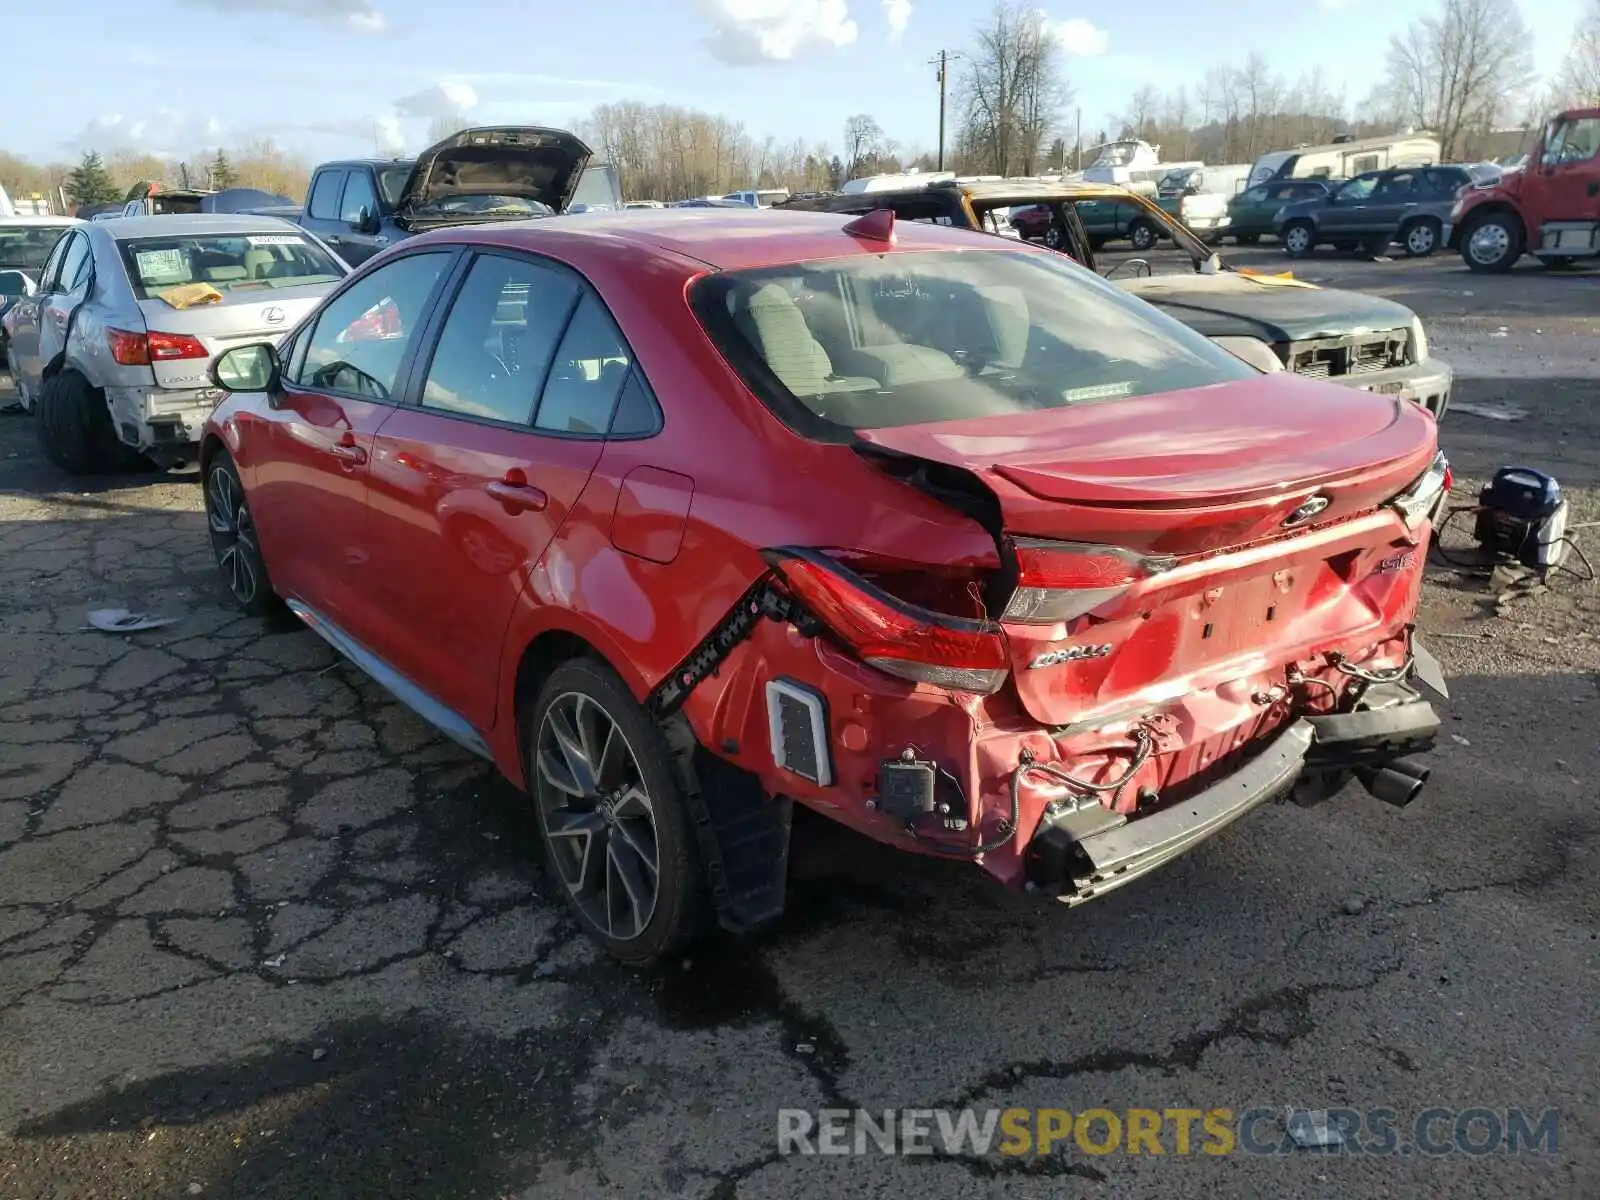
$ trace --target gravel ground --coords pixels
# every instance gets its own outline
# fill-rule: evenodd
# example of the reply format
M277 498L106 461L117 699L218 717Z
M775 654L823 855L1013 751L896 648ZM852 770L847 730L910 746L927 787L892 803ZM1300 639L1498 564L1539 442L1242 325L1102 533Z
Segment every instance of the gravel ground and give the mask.
M538 867L527 805L297 627L237 619L215 583L193 478L68 481L38 457L29 419L0 417L0 1197L475 1197L919 1195L1262 1196L1592 1196L1600 1194L1595 1008L1600 589L1571 581L1503 606L1487 582L1436 569L1421 624L1452 677L1453 699L1429 790L1407 811L1391 811L1355 789L1317 810L1271 807L1144 882L1072 913L987 889L970 870L894 856L815 820L798 829L791 914L760 943L710 945L650 975L612 967L568 923ZM1555 1153L1425 1156L1063 1154L1044 1158L780 1158L777 1109L962 1105L1088 1108L1390 1107L1403 1128L1427 1107L1561 1110ZM1443 428L1463 497L1507 461L1551 467L1570 492L1577 522L1600 521L1600 275L1522 271L1500 280L1468 276L1455 258L1375 264L1331 257L1295 265L1302 277L1394 295L1425 315L1436 353L1458 367L1457 405ZM110 603L178 615L172 627L124 637L83 630L85 610ZM1263 249L1238 258L1277 267L1283 258Z

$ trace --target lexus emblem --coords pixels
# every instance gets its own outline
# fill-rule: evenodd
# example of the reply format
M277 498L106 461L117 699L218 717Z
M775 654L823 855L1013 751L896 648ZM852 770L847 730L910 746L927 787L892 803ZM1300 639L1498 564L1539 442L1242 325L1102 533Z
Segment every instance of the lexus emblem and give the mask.
M270 324L280 324L284 322L285 318L284 310L276 306L272 306L264 310L263 315L263 319Z
M1328 497L1319 495L1311 497L1290 513L1282 522L1283 528L1296 528L1309 522L1328 508L1331 502Z

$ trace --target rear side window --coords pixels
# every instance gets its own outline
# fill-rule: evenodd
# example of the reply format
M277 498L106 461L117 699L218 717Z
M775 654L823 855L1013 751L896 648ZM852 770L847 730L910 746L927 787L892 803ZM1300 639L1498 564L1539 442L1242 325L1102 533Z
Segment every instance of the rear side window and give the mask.
M535 426L544 431L576 434L597 435L607 432L620 390L630 376L631 356L616 327L598 300L591 294L585 296L577 308L557 350L539 403Z
M754 393L794 428L820 436L840 436L845 431L967 419L1098 403L1249 378L1256 372L1189 328L1057 255L1004 250L889 253L709 275L693 286L691 303L709 334Z
M56 290L63 293L73 291L84 282L88 275L91 259L89 243L85 235L74 233L66 249L60 270L59 281Z
M340 197L344 186L345 172L338 170L326 170L317 175L308 201L307 215L314 219L325 220L336 220L340 216Z
M565 275L520 259L485 254L477 259L454 300L433 354L420 401L424 407L490 420L526 425L531 419L542 382L580 292L578 284Z

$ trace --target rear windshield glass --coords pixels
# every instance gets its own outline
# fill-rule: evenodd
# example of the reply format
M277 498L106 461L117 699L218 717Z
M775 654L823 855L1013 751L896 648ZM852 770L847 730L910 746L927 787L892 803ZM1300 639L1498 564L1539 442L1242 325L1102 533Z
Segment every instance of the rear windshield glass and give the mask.
M132 239L118 243L135 295L140 299L156 298L170 289L196 283L208 284L222 292L281 289L340 280L345 272L331 255L299 233L260 232L254 234L156 237Z
M970 250L890 253L708 275L695 285L691 300L703 325L747 385L793 427L820 433L816 425L870 429L1051 409L1199 387L1252 377L1254 370L1183 325L1060 256L1038 252Z
M68 226L41 224L34 225L8 226L0 223L0 270L21 270L37 278L55 244Z

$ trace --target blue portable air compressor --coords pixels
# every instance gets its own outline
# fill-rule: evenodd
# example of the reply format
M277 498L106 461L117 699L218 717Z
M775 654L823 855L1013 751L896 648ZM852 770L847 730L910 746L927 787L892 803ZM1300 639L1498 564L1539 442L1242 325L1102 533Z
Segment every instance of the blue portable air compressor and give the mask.
M1528 467L1501 467L1480 492L1473 536L1483 550L1499 559L1514 561L1528 569L1544 573L1561 565L1569 547L1566 534L1569 507L1556 480L1548 474Z

